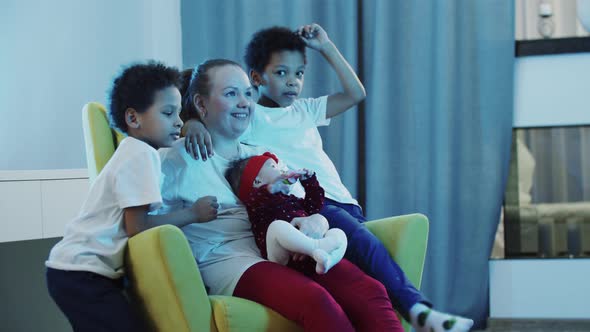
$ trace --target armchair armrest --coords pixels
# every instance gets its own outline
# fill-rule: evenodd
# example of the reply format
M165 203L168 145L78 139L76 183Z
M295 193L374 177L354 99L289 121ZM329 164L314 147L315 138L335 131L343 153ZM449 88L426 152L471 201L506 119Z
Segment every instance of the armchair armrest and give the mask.
M429 226L427 217L421 214L410 214L406 215L386 218L367 222L365 224L368 229L375 234L388 250L390 254L403 270L408 278L418 290L420 287L424 263L426 252Z
M180 229L171 225L165 225L144 231L129 239L126 261L127 272L132 286L132 293L155 329L159 331L216 331L212 317L212 309L198 267L188 243L184 235Z
M226 296L213 295L209 297L211 304L216 325L218 331L270 331L293 332L302 332L302 328L293 322L288 320L274 311L260 304L242 298Z

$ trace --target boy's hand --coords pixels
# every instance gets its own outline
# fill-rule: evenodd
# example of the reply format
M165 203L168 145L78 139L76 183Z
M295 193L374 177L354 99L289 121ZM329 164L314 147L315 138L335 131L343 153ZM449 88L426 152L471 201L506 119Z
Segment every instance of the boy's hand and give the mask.
M306 46L318 51L323 51L325 47L331 43L331 41L328 36L326 32L320 25L315 23L311 24L302 26L297 29L297 33L301 38L305 42Z
M219 206L217 202L217 198L214 196L205 196L198 199L191 207L193 211L196 215L196 219L198 223L208 222L217 218L217 213Z
M205 127L200 121L196 120L190 120L185 123L183 128L185 133L185 148L188 154L192 156L195 160L199 160L199 154L202 160L206 161L208 157L213 157L213 151L211 137L208 131Z

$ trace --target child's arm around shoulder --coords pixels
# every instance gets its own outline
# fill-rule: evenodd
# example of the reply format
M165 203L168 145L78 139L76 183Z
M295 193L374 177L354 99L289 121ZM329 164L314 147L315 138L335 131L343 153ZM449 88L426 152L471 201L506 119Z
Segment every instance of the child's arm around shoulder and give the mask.
M328 36L324 29L316 23L299 27L298 32L308 47L320 52L336 72L343 87L344 91L337 93L328 96L326 118L330 118L339 114L358 104L365 99L366 95L365 89L354 71Z
M187 121L183 126L180 133L185 137L185 149L195 160L199 160L199 154L204 162L208 157L212 157L214 153L213 150L211 137L208 131L202 122L198 118L194 118Z
M199 223L211 221L217 217L217 210L219 206L215 196L205 196L198 199L191 207L160 215L152 215L148 214L149 210L149 205L136 206L132 207L128 207L124 209L124 225L126 233L130 237L150 228L168 224L182 227L195 222Z

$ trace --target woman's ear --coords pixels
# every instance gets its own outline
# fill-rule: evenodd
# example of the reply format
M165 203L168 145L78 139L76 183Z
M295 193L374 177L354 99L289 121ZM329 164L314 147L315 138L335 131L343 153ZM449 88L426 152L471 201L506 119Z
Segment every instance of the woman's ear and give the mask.
M195 94L192 101L198 114L201 121L206 117L207 111L206 113L206 108L204 102L204 97L198 94Z
M264 85L264 82L260 73L255 70L251 69L249 72L249 75L251 83L256 87L261 86L259 85Z
M128 127L136 129L140 127L140 123L138 115L138 113L135 109L131 108L127 108L125 112L125 121Z

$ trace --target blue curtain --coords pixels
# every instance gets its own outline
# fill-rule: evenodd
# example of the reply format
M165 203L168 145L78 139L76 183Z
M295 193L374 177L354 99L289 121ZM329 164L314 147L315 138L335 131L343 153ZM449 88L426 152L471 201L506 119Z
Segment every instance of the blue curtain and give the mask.
M370 218L418 212L426 214L431 223L428 251L422 290L430 297L438 309L446 310L473 318L479 327L485 324L488 313L488 260L497 226L509 162L513 106L514 18L514 2L509 0L447 1L382 1L363 1L363 50L364 80L368 93L365 105L366 136L366 211Z
M298 1L276 0L240 1L236 0L198 1L182 0L183 57L185 66L193 66L209 57L224 57L242 61L244 46L255 31L273 25L297 26L313 22L321 24L349 62L359 73L367 89L368 98L358 111L352 110L337 118L322 133L326 150L334 161L346 185L362 201L369 219L418 212L426 214L432 223L422 290L434 301L436 308L475 318L478 327L484 324L488 314L488 261L499 216L510 152L512 117L514 34L514 4L512 0L413 0L302 0ZM309 51L304 96L319 96L340 88L337 78L326 62L313 51Z

